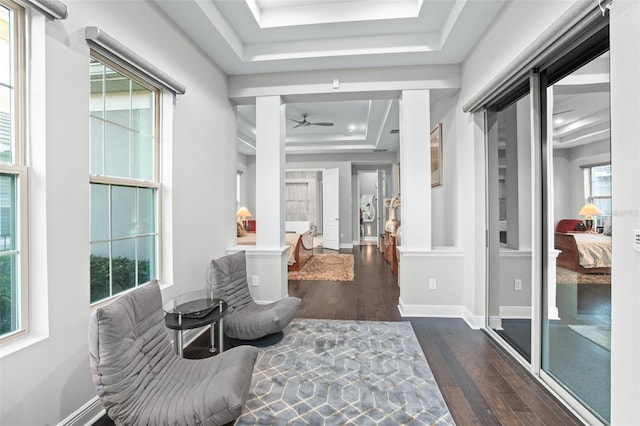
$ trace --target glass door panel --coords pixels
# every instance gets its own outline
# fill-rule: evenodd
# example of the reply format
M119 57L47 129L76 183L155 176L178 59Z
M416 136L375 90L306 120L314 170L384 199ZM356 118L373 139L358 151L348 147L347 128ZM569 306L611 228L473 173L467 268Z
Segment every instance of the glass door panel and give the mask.
M532 266L532 253L531 249L532 233L531 176L531 141L530 94L523 97L500 110L487 112L488 139L487 144L488 188L488 258L489 264L488 307L488 326L521 355L527 362L531 362Z
M609 57L607 52L545 88L547 101L547 139L548 165L546 197L547 236L549 249L545 293L547 303L543 304L542 345L542 363L541 368L605 422L610 419L610 347L611 325L611 184L612 172L610 160ZM582 250L590 250L591 256L580 255Z

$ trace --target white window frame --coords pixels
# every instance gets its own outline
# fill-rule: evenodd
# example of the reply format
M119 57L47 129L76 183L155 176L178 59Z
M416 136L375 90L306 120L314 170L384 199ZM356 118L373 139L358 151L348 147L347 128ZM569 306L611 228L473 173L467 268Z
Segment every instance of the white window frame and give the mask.
M28 221L29 215L28 194L28 170L26 160L26 101L27 97L26 88L26 76L24 71L26 67L26 11L22 6L11 0L0 0L1 4L12 11L14 27L13 38L13 88L12 129L13 139L12 144L13 160L11 164L4 163L0 164L0 173L16 176L16 231L18 244L15 250L6 253L5 255L17 255L17 273L19 305L17 329L0 337L0 344L5 344L14 340L27 333L29 329L29 261L28 257L29 247Z
M154 160L154 171L152 181L96 175L90 175L89 184L102 184L112 186L123 186L135 188L150 188L155 189L155 207L156 211L155 226L157 235L155 256L156 272L155 279L161 280L163 275L162 248L163 244L162 211L162 199L161 170L163 123L163 96L165 92L162 88L152 82L142 78L134 71L133 66L129 69L120 61L116 62L92 48L89 56L155 93L154 106ZM115 298L136 288L145 283L138 283L136 287L117 293L111 293L109 297L91 303L91 307L99 307L109 302ZM111 270L109 275L110 281L114 278ZM111 263L112 257L110 253L109 258Z
M585 202L593 203L594 200L606 200L608 199L610 203L612 199L611 190L611 185L609 188L609 195L603 195L593 196L593 169L598 167L605 166L611 166L611 162L604 162L606 163L590 164L582 167L584 174L584 182ZM612 212L608 215L603 215L599 216L597 222L599 226L602 225L601 217L603 217L610 221L612 216Z

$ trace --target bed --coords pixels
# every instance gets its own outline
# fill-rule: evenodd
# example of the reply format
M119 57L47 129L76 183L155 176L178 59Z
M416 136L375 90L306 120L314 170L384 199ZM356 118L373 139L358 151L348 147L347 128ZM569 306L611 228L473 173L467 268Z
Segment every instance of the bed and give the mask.
M313 237L315 229L309 225L304 231L304 226L295 221L294 226L287 222L285 237L285 242L289 248L287 257L288 271L299 271L313 255ZM237 237L237 245L256 245L256 233L248 233L245 235Z
M563 219L557 224L555 235L555 249L560 251L557 260L557 266L577 272L586 274L595 273L611 273L611 236L602 234L575 231L576 224L583 222L576 219Z

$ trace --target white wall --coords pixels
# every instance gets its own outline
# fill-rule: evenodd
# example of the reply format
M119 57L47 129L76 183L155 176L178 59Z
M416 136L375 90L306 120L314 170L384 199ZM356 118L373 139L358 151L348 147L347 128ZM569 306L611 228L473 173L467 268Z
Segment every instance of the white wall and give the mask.
M431 203L432 213L432 247L449 246L456 246L458 242L457 223L456 219L458 207L456 202L457 194L456 176L457 172L457 166L456 127L454 123L458 98L457 94L449 96L438 96L438 91L432 91L431 107L430 112L432 129L438 123L442 123L442 139L443 172L442 185L433 188L431 193L432 199Z
M250 211L256 215L257 215L256 205L256 156L247 156L247 206ZM253 218L258 220L257 216ZM257 221L256 224L257 227Z
M247 206L248 194L248 187L247 183L248 179L248 160L246 155L237 152L236 170L242 172L240 179L240 191L239 206ZM254 213L254 210L248 209L253 213Z
M89 127L88 116L89 94L89 50L84 38L84 26L97 26L185 85L187 94L178 97L175 107L173 151L163 153L173 159L172 185L164 190L173 197L173 210L164 213L172 222L174 284L163 291L163 297L204 287L207 260L224 254L224 248L232 243L235 215L235 116L227 98L226 77L209 61L161 14L147 2L69 1L69 18L64 21L46 22L46 145L33 155L32 188L45 190L32 217L47 220L32 223L32 228L45 233L33 236L41 244L32 245L31 251L40 261L31 264L31 276L45 281L48 292L32 294L32 306L48 306L48 333L42 341L2 357L0 364L2 375L0 383L0 425L56 424L94 397L96 392L90 378L88 352L89 282Z
M612 249L614 254L612 261L612 311L611 362L611 425L625 425L640 424L640 371L640 332L638 326L640 322L640 287L637 282L640 275L640 252L634 250L632 245L634 229L640 229L640 169L637 164L640 159L640 144L637 139L640 132L640 104L638 95L640 91L640 52L637 42L640 38L640 3L636 1L616 2L611 13L610 43L611 105L611 141L613 222Z
M585 219L577 214L586 201L584 194L584 170L580 167L596 164L600 164L611 161L611 148L609 139L568 149L554 149L554 199L555 209L554 214L555 224L562 219Z
M456 174L458 206L465 206L466 211L475 211L474 215L459 213L457 217L460 240L459 246L464 248L466 254L464 258L464 283L462 300L471 317L477 322L481 322L485 312L485 280L486 270L485 247L484 152L481 114L470 115L462 112L462 106L474 96L572 5L572 1L563 1L540 0L542 1L529 1L507 2L490 28L481 38L462 65L462 86L456 108L455 125L456 129L457 175Z

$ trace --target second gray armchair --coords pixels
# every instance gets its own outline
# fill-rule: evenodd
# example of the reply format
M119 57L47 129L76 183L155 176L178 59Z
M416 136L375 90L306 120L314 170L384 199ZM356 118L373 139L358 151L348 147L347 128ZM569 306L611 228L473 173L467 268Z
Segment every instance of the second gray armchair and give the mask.
M228 305L228 309L224 319L224 330L226 335L234 340L253 341L279 333L288 325L295 315L301 302L300 298L288 297L269 304L259 304L254 301L250 293L247 280L245 251L225 256L211 261L208 284L212 288L222 293Z

